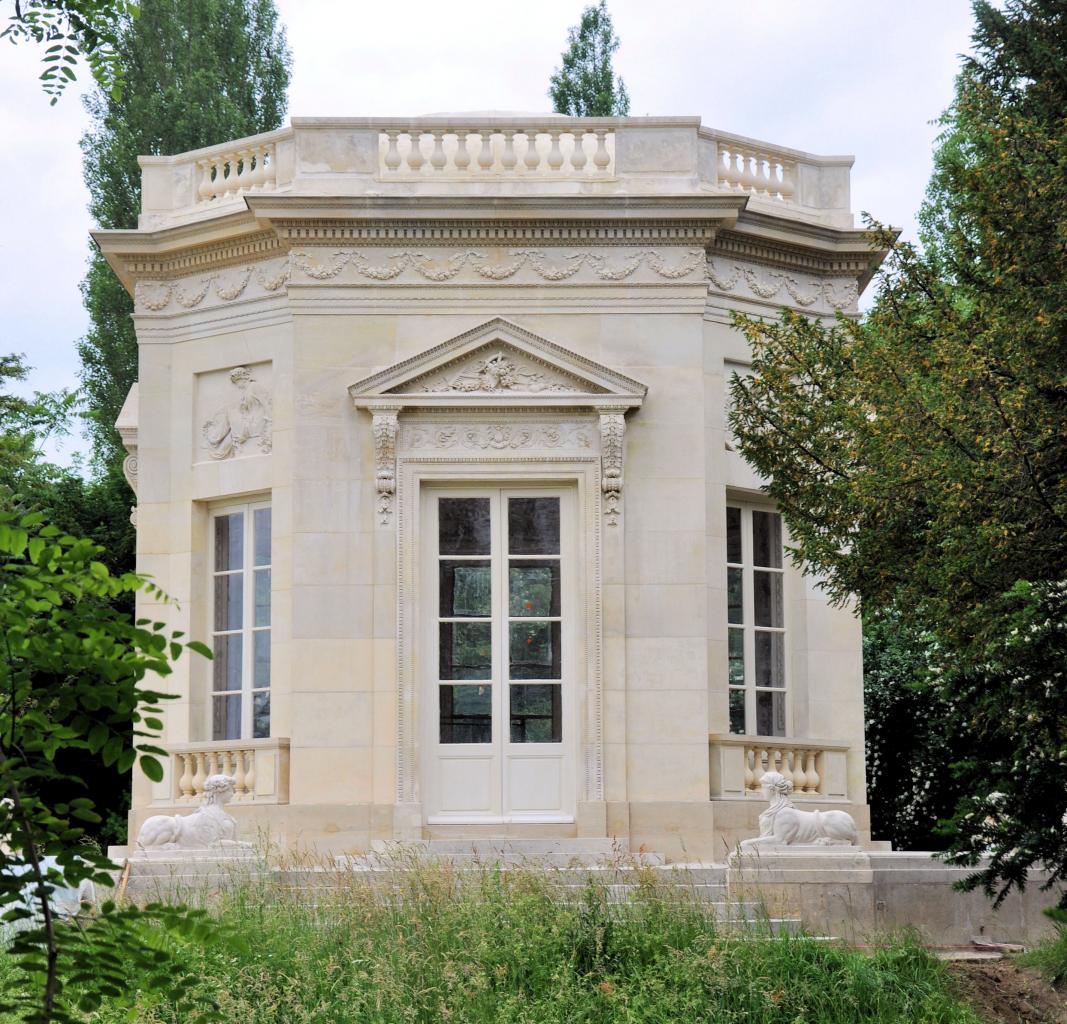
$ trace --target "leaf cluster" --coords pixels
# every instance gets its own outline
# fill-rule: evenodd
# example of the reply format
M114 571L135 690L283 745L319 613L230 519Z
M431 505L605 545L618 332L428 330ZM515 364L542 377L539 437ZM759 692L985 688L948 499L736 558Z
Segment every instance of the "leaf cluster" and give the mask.
M65 1019L61 978L93 971L93 950L120 942L121 924L135 912L103 913L104 921L89 939L61 929L50 897L57 885L76 890L86 881L110 886L115 867L96 847L83 843L87 827L100 822L91 794L85 795L84 781L63 768L61 754L80 750L125 774L137 763L154 782L164 778L158 744L163 702L173 698L154 682L171 674L171 664L186 648L210 656L203 644L184 641L181 633L168 631L163 621L132 621L115 606L122 595L138 592L164 610L169 600L148 579L132 574L113 575L100 560L102 548L43 522L42 515L0 511L0 791L0 836L0 909L8 926L31 924L16 940L23 977L14 1002L21 1007L37 1006L41 1015L26 1019ZM136 934L128 929L125 941L136 943Z
M13 43L30 42L46 46L42 60L45 68L40 76L43 89L53 106L70 83L76 81L76 68L79 60L86 59L94 79L102 90L115 97L120 96L123 88L123 69L117 53L119 27L124 19L136 17L139 7L131 0L14 0L14 11L0 37Z

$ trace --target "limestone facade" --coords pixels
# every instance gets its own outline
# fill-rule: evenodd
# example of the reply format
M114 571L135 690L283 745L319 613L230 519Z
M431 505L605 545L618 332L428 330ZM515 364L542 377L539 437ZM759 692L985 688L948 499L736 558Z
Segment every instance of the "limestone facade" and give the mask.
M819 157L709 130L693 118L454 117L413 119L298 119L281 131L178 156L144 158L140 228L93 235L135 300L140 376L119 422L136 503L138 566L176 600L138 609L214 646L216 659L183 658L165 684L178 696L166 709L167 776L158 784L134 777L131 832L148 816L194 807L206 777L221 771L236 778L232 809L246 838L263 828L284 844L359 851L376 839L484 836L614 836L678 859L723 860L728 847L757 831L762 772L776 768L791 776L798 805L847 809L867 839L860 629L849 610L830 608L814 580L789 566L784 529L751 470L733 449L725 420L729 378L751 362L731 311L772 315L783 305L817 318L852 312L878 261L849 212L849 157Z

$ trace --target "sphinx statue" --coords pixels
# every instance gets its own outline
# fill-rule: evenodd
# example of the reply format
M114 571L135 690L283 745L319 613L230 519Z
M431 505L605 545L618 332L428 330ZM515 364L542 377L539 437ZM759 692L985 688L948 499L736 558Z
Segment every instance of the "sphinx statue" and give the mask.
M741 852L747 852L760 848L802 845L837 846L858 846L857 826L851 815L842 810L806 811L797 809L790 798L794 784L777 771L769 771L759 781L770 806L759 815L760 836L741 841Z
M237 841L237 821L223 809L234 794L234 780L227 775L215 774L205 779L200 808L187 815L157 815L150 817L141 825L135 845L138 850L202 850L214 848L251 849L251 844Z

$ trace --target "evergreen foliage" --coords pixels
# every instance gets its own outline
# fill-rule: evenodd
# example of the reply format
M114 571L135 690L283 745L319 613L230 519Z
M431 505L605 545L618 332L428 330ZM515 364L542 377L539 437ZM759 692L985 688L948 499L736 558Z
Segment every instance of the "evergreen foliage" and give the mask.
M596 4L584 8L579 25L571 27L568 32L568 46L561 56L562 64L551 76L549 94L555 113L579 117L626 116L629 112L629 98L623 79L615 77L612 58L620 45L605 0Z
M963 65L935 158L935 171L922 214L922 251L876 228L874 238L890 250L875 307L864 323L841 317L830 326L787 312L775 323L740 317L737 322L753 346L755 378L733 381L733 428L743 453L766 478L789 524L798 556L823 575L831 598L859 595L865 614L896 609L906 627L936 637L931 675L943 701L951 707L950 733L975 754L957 763L959 793L967 794L950 821L950 858L974 866L988 850L993 862L970 880L1002 896L1036 864L1051 870L1054 884L1067 878L1067 688L1064 684L1065 606L1061 592L1067 571L1067 6L1060 0L1008 0L1002 10L978 0L973 55Z
M115 51L126 75L121 98L97 88L85 101L93 124L82 140L84 175L90 194L90 213L100 228L135 229L140 206L139 155L173 154L276 129L284 118L291 63L290 52L273 0L143 0L138 18L123 17ZM137 346L132 321L132 300L95 247L81 291L92 323L79 349L96 459L117 468L124 455L113 425L137 372Z

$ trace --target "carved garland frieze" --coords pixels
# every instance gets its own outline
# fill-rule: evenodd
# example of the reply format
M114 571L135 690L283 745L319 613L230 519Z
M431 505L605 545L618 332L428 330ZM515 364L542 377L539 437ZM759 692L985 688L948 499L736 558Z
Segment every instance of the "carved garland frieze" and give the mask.
M337 277L349 266L357 276L377 282L391 281L410 271L409 275L436 283L450 281L468 269L467 278L495 282L507 280L526 268L543 280L550 282L569 280L585 270L583 277L612 282L625 280L644 267L664 280L678 280L702 272L705 260L704 250L688 250L679 258L668 258L654 250L643 250L625 255L612 256L590 251L567 252L552 256L539 249L508 249L506 262L490 258L485 252L462 250L446 255L432 256L423 252L401 251L371 258L356 249L338 249L328 253L327 260L303 250L294 250L290 256L293 269L314 280L330 280Z
M570 421L547 423L494 421L489 423L449 422L404 425L401 430L399 445L402 451L432 450L507 451L543 450L547 451L570 450L588 453L593 447L593 436L590 422L578 422Z
M276 293L288 283L290 273L288 259L284 258L249 266L227 269L201 277L164 281L142 280L137 282L135 288L135 309L140 312L159 312L173 306L188 310L202 305L211 293L222 302L234 301L249 292L249 286L253 281L264 294Z
M723 270L714 259L708 258L706 271L709 289L722 293L735 293L742 284L757 298L769 300L780 296L782 301L786 300L783 290L791 301L805 310L820 304L830 310L853 309L858 299L858 283L854 278L824 279L809 275L795 275L761 266L735 263Z

